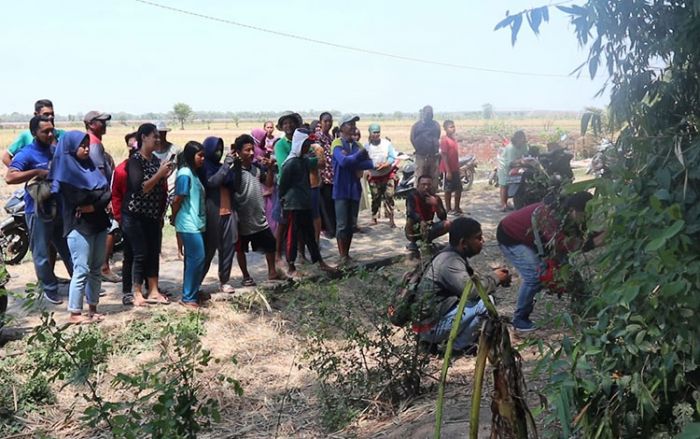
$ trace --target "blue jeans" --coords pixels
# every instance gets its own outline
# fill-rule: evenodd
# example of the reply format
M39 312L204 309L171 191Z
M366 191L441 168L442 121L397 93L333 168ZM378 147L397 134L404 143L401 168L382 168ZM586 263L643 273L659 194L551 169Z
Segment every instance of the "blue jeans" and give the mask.
M525 323L530 322L529 317L533 310L534 306L534 297L541 289L541 284L539 278L541 263L541 259L532 248L525 245L506 246L499 244L501 251L510 264L513 265L518 272L522 280L518 295L517 305L513 318L513 323L517 328L519 323Z
M104 261L106 242L107 230L91 235L84 235L73 229L67 236L67 243L71 253L74 269L69 288L68 311L72 313L81 313L83 305L83 295L89 305L97 305L99 301L99 295L101 287L101 267Z
M66 241L63 237L63 224L58 215L53 221L46 221L42 219L34 214L29 214L26 218L29 230L30 240L30 247L36 275L44 292L50 295L56 295L58 288L58 282L48 258L50 244L54 246L64 262L69 273L72 276L73 267L70 253Z
M336 218L336 239L347 240L352 238L354 229L356 227L359 210L359 200L343 199L336 199L334 203Z
M483 302L480 300L476 303L470 306L469 302L464 308L458 334L453 344L454 349L462 350L477 341L477 335L481 325L483 318L487 312L486 308ZM427 332L420 335L421 340L432 343L439 343L448 338L455 318L457 313L457 306L456 306L442 317L440 321L436 324Z
M183 242L185 258L184 263L183 289L182 298L182 302L196 302L197 296L203 276L203 269L205 260L204 233L187 233L179 232Z

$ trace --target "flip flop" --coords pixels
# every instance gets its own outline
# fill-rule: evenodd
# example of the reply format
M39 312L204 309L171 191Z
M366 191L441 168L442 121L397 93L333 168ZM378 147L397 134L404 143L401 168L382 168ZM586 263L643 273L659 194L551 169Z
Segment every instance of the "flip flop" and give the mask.
M194 302L184 302L180 300L179 302L178 300L178 304L184 307L189 310L195 311L200 309L200 305L198 303Z
M247 287L252 287L257 285L255 281L251 278L247 278L242 280L242 286Z
M82 325L87 324L94 323L93 319L88 316L85 316L81 315L79 320L73 320L69 319L68 323L72 325Z
M88 317L95 323L103 321L105 318L106 317L105 314L98 313L94 313L92 314L88 314Z
M148 304L158 304L167 305L171 304L167 297L161 294L160 296L161 298L156 299L146 298L145 301Z

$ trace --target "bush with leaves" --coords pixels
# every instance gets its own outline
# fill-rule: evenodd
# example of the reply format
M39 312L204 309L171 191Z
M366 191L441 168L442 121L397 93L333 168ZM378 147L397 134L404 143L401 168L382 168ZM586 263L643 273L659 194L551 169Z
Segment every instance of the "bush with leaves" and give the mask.
M308 302L308 311L301 315L309 338L304 355L308 367L318 375L324 427L330 431L334 431L345 426L361 413L369 411L385 414L392 411L398 404L420 394L423 389L422 380L426 375L429 360L426 354L419 349L415 334L410 331L392 326L386 315L387 306L398 281L398 274L392 275L381 271L372 273L361 270L355 277L328 284L302 286L303 296Z
M558 6L570 18L580 43L590 49L587 61L578 68L587 67L591 76L597 75L599 65L605 63L611 95L610 112L614 125L623 126L616 143L621 156L610 180L599 179L574 188L595 187L597 196L589 209L596 227L607 229L606 245L591 262L594 276L580 324L571 328L574 335L544 358L553 374L548 394L555 409L552 424L557 423L563 436L604 437L669 437L681 431L695 429L700 418L700 368L700 327L693 319L700 306L700 246L700 102L700 2L681 1L666 2L591 0L582 5ZM496 27L510 26L514 42L524 16L536 33L542 20L549 17L546 6L509 16Z

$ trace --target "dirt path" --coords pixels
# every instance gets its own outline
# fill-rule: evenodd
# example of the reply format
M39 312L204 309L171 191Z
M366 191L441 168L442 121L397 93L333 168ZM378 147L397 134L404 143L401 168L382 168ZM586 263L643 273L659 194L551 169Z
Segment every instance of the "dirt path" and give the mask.
M328 436L320 427L314 393L315 377L305 368L299 368L303 341L294 329L294 323L273 304L272 312L223 301L204 311L207 315L205 345L218 358L234 355L238 358L238 366L222 366L212 372L229 370L238 379L245 390L243 398L224 398L225 389L211 389L221 395L226 421L204 437L310 437ZM432 437L436 387L391 419L361 419L333 437L383 437L412 438ZM463 196L461 209L482 223L486 243L482 254L472 260L472 264L479 272L504 263L495 241L495 228L504 214L497 209L497 189L478 184ZM369 211L360 212L360 225L368 232L356 235L350 254L360 263L406 254L403 230L405 212L403 201L398 201L397 228L391 230L383 219L379 225L370 227ZM464 437L467 433L474 358L464 358L456 361L450 370L445 413L444 437ZM104 283L106 296L101 298L100 309L109 315L101 325L107 331L123 330L130 321L147 318L158 313L185 312L175 304L135 309L121 305L121 284ZM161 262L161 285L179 295L183 264L178 258L173 236L166 234ZM43 302L30 311L21 310L20 301L11 299L9 313L14 319L13 326L31 327L37 324L42 309L54 310L58 322L66 320L65 304L56 306ZM28 260L17 266L8 267L13 278L7 287L19 293L34 278L32 263ZM517 277L510 288L500 289L496 296L498 311L506 315L512 315L519 281ZM491 377L487 370L485 397L482 401L481 430L486 438L490 427L489 390ZM248 262L251 275L264 286L265 263L261 255L250 253ZM126 372L137 370L140 358L118 357L110 361L110 369ZM323 239L321 249L328 262L333 265L338 261L334 242ZM542 386L536 377L529 377L530 392L528 398L531 408L538 404L539 398L534 390ZM217 285L215 261L205 281L205 290L214 291ZM254 289L240 287L240 273L235 263L232 283L240 294ZM534 350L530 348L522 352L527 370L533 367ZM74 393L66 389L59 399L59 406L72 401ZM544 318L545 306L538 302L534 316L535 320ZM564 303L546 296L544 302ZM68 285L62 285L60 291L65 297ZM61 266L57 274L68 277ZM556 337L543 331L537 335ZM439 359L434 359L436 368L441 364ZM76 437L75 430L66 436Z

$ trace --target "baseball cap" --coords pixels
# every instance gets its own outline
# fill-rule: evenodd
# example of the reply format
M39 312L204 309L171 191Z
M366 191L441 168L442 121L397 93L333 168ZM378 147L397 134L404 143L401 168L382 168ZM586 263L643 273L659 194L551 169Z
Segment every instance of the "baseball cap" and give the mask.
M375 123L369 125L369 133L377 133L381 132L381 129L379 124Z
M360 120L359 116L355 114L347 114L349 115L345 115L340 119L339 126L341 126L347 123L356 122Z
M111 119L111 115L106 113L101 112L96 110L93 110L84 115L84 122L87 123L93 122L95 120L107 121Z
M159 121L155 123L158 132L167 132L171 131L171 128L167 127L166 123L163 121Z

